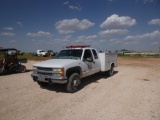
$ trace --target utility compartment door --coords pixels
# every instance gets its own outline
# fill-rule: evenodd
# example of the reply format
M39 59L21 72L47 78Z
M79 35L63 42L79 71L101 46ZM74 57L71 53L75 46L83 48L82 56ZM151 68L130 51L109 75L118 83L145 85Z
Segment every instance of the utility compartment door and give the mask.
M114 53L99 53L99 57L101 64L101 71L108 71L110 68L112 63L114 63L115 67L117 66L117 55Z

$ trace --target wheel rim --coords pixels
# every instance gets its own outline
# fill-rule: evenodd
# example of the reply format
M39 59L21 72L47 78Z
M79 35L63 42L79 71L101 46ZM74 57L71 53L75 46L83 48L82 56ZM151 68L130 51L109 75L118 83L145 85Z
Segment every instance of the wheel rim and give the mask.
M77 90L78 86L79 88L80 82L80 81L78 77L74 77L72 85L73 87L73 89Z

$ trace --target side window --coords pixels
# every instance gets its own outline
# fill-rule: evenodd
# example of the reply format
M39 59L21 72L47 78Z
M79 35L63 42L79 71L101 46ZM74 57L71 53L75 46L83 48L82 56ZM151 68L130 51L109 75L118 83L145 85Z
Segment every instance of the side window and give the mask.
M95 59L98 59L98 57L97 53L93 48L92 51Z
M85 50L83 58L84 59L86 60L88 58L94 59L93 58L90 50Z

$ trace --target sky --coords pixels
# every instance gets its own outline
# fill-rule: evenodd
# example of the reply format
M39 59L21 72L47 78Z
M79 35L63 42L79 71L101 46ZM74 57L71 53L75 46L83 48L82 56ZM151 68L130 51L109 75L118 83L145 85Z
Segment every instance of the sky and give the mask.
M124 49L132 50L137 51L156 50L160 50L160 0L0 0L0 47L7 48L15 48L23 52L36 52L36 50L52 50L57 52L69 45L90 45L98 50L106 51L112 51Z

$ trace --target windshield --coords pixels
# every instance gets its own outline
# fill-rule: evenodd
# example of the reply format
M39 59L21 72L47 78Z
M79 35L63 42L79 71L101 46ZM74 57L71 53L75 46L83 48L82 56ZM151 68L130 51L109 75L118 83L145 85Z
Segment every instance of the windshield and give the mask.
M5 51L0 51L0 59L4 59L4 57Z
M82 51L83 50L77 50L73 49L75 50L63 50L58 53L55 57L55 59L81 59Z
M17 57L16 56L16 51L14 50L8 50L4 51L0 51L0 59L13 58Z

